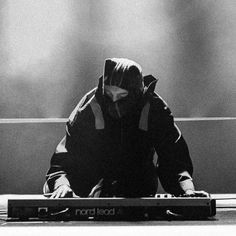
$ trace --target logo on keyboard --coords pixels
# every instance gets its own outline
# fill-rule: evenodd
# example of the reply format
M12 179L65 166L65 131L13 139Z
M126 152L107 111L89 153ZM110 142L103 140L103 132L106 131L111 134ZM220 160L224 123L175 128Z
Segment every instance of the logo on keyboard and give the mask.
M92 216L114 216L116 213L115 208L78 208L77 210L76 208L75 215L80 216L85 216L89 217Z

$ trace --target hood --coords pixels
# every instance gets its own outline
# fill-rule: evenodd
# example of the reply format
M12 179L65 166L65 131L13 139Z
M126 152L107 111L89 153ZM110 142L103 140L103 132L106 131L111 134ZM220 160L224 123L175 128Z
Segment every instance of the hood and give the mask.
M146 96L154 93L155 87L158 80L154 76L150 75L143 76L141 66L135 62L131 60L122 58L110 58L105 60L104 69L103 75L99 78L98 86L96 92L96 98L101 104L103 99L104 93L104 85L111 85L120 87L129 91L132 90L137 90L142 92Z

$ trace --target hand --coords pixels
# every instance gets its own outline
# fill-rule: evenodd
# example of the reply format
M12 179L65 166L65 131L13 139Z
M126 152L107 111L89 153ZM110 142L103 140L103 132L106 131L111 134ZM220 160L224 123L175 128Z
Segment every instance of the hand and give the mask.
M188 196L193 197L191 196L200 197L206 197L210 195L206 192L204 191L187 190L186 190L184 196Z
M54 191L50 197L51 198L58 198L71 197L76 196L73 191L70 187L71 186L66 185L62 185L60 186Z

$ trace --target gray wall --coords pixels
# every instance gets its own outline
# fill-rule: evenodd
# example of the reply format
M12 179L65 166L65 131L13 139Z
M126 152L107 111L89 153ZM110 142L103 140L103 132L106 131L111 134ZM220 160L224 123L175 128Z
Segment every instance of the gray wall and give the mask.
M236 0L230 0L124 0L60 0L17 1L7 0L0 0L0 118L63 118L68 116L83 94L97 84L97 79L102 72L104 59L108 57L125 57L135 60L142 65L144 74L150 73L159 78L156 90L168 103L176 117L236 117L236 101L236 73ZM0 193L41 192L41 187L51 154L64 131L63 124L0 124ZM183 122L179 123L187 138L196 168L195 177L199 187L214 192L234 192L236 180L234 173L236 137L234 120L226 121Z
M0 124L1 139L0 146L1 151L0 168L0 194L13 193L41 193L43 184L45 180L45 174L49 167L50 158L57 144L64 135L64 123L57 123L39 124ZM194 166L194 179L197 189L203 189L212 193L229 193L236 192L235 170L236 162L235 156L236 150L235 140L236 138L236 131L235 129L236 121L198 121L192 122L177 122L188 143ZM158 191L163 192L162 187Z

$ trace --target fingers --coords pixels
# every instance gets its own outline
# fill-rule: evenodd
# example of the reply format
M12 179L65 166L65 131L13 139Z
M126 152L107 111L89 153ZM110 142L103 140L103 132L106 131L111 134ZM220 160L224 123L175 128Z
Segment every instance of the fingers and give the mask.
M75 198L80 198L80 196L75 194L72 190L72 197Z
M59 198L62 197L63 192L63 188L59 188L57 192L56 193L55 198Z
M52 196L52 193L44 193L43 196L49 198Z
M59 188L55 190L52 194L50 198L60 198L61 193L61 189L59 186Z
M52 193L53 194L49 197L52 198L60 198L72 196L73 191L72 191L70 187L66 185L63 185L59 187Z
M67 189L63 189L60 196L61 198L65 197L68 192L68 190Z
M190 196L194 195L196 191L190 189L184 192L186 193L183 195Z
M187 194L187 195L191 196L200 197L206 197L210 195L206 192L204 191L193 191L193 194L189 194L191 195Z
M208 193L202 190L200 191L191 190L187 190L183 195L183 196L188 197L207 197L210 195Z
M200 191L196 191L197 194L205 196L209 196L210 195L206 192L202 190Z

